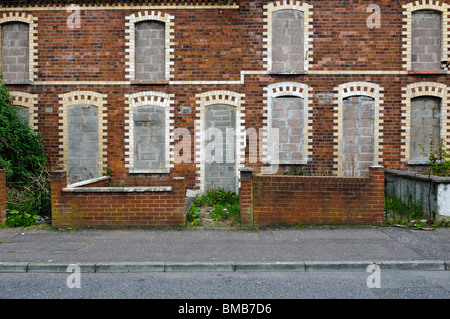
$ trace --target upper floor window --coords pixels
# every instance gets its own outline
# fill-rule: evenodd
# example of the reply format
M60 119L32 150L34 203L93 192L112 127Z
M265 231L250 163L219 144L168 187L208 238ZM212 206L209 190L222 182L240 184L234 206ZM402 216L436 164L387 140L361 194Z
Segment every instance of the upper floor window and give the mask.
M136 24L135 29L135 80L152 81L162 81L166 79L165 68L165 23L158 21L144 21Z
M35 47L36 31L35 17L24 13L19 14L10 12L3 14L0 18L0 24L1 30L0 35L1 39L0 44L1 48L0 53L1 74L6 84L25 84L31 82L34 77L34 68L35 66L34 57L36 53Z
M152 11L150 12L146 11L143 13L133 14L127 17L126 30L127 47L126 52L127 78L132 81L147 83L159 83L169 81L173 72L173 62L171 61L173 57L172 41L173 21L173 17L167 14Z
M272 32L272 72L291 73L295 73L304 71L304 58L305 54L304 49L304 14L302 11L294 10L282 10L273 12L272 19L273 19Z
M430 10L420 10L412 13L412 55L411 59L413 71L438 71L441 69L442 53L441 32L442 26L442 13Z
M277 2L266 5L265 7L267 18L266 46L267 56L264 61L267 63L268 71L274 74L295 74L307 72L312 54L312 6L299 1L283 2L283 4Z
M29 28L28 24L20 22L10 22L1 25L1 69L3 78L6 83L19 83L28 80L29 76Z
M403 61L404 67L407 71L418 72L442 72L448 70L449 58L449 35L445 27L449 25L450 21L449 5L439 1L432 0L428 1L419 1L411 2L403 6L404 10L404 21L405 25L403 51L405 55Z

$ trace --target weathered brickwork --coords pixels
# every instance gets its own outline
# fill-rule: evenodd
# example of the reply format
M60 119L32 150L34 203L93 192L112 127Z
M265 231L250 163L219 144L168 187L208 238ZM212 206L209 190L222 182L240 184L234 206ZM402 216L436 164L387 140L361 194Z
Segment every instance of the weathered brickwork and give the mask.
M240 0L231 5L222 5L214 1L143 1L116 3L105 1L97 5L81 3L80 28L69 28L66 23L70 14L63 3L55 4L35 0L30 2L2 1L1 16L25 14L34 18L31 34L35 66L31 65L32 85L9 85L10 90L36 95L36 128L42 132L51 167L61 165L67 169L67 150L64 95L76 92L94 92L103 107L99 122L99 175L108 170L115 185L155 185L176 176L184 176L187 189L205 189L206 181L202 131L205 127L205 112L210 105L220 104L234 107L236 112L236 161L235 172L238 183L238 169L246 165L260 171L271 141L266 131L271 125L271 101L279 96L303 98L303 158L297 165L315 174L343 175L344 121L344 99L358 95L373 99L373 151L374 163L388 168L407 169L411 145L411 99L421 96L441 97L441 135L450 151L450 137L448 96L450 83L445 62L433 60L433 70L413 70L413 59L423 59L413 46L412 38L419 32L412 20L418 10L439 11L441 28L440 60L449 62L449 4L447 0L435 1L324 1L320 0L298 1ZM130 108L133 104L131 99L144 92L152 92L151 97L164 96L166 100L165 171L134 172L134 147L132 143ZM136 34L140 22L149 20L165 24L165 81L137 81ZM281 23L277 16L287 10L294 10L296 16L303 18L303 72L288 74L272 72L279 55L275 39L286 46L300 39L276 30L299 19ZM173 152L182 138L172 134L176 127L192 133L185 149L190 155L185 162L175 162L182 156ZM367 24L372 13L367 7L377 3L381 12L379 28ZM243 130L254 128L262 139L255 151ZM250 155L258 155L258 161L250 162ZM437 58L437 47L431 48L433 56ZM432 29L436 31L437 19ZM437 68L438 61L444 68Z
M314 224L349 224L360 225L369 224L374 225L383 223L384 217L384 169L380 167L371 167L367 177L340 177L282 176L254 175L248 178L249 173L244 171L242 177L245 192L241 196L241 205L245 208L241 213L245 218L244 224L259 227L266 227L283 225Z
M171 186L153 187L131 187L127 188L115 187L108 187L108 180L76 187L67 187L67 176L65 171L54 171L51 175L52 223L53 227L81 227L85 228L92 227L100 228L123 227L158 228L184 227L185 221L184 204L185 195L184 178L175 178L169 182Z

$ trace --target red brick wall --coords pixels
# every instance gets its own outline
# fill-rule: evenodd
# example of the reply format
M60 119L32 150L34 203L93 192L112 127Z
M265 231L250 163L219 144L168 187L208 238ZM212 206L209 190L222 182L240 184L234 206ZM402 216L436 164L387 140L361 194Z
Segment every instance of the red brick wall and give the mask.
M381 164L387 168L398 169L406 167L400 151L404 144L401 107L403 102L402 89L411 83L431 81L450 85L447 74L428 75L392 74L369 74L369 71L405 71L401 62L405 57L402 47L406 40L401 33L405 30L402 5L414 1L333 1L313 0L305 1L313 6L313 49L310 71L322 71L326 73L284 76L267 74L246 74L241 84L208 84L203 81L241 81L241 72L248 71L264 73L264 33L266 29L263 5L274 1L262 0L253 1L239 0L237 8L184 9L183 4L212 4L214 1L170 1L171 9L162 7L139 10L83 10L81 16L81 28L72 30L65 25L69 14L64 10L26 10L38 18L37 63L37 81L44 81L37 85L13 85L9 89L38 94L38 129L42 132L51 167L58 166L61 156L59 113L60 99L58 95L73 91L87 90L107 94L106 117L107 122L106 151L106 169L111 170L111 177L116 185L156 185L167 183L175 176L185 176L187 188L197 188L198 169L194 163L177 164L166 178L130 175L125 167L125 95L143 91L156 91L173 95L175 127L189 129L193 134L198 102L196 94L217 90L227 90L244 94L245 127L257 129L263 127L264 88L273 83L291 81L308 85L313 91L310 102L313 108L310 127L313 139L308 146L312 154L308 165L314 168L320 165L333 173L336 160L336 141L334 135L336 127L335 103L319 103L318 93L336 94L335 88L343 83L359 81L373 82L384 88L381 121ZM126 70L125 16L146 10L167 13L174 16L173 49L173 81L195 81L195 84L137 85L129 84L88 84L84 81L126 81ZM368 6L375 3L381 8L381 29L367 28ZM177 111L182 107L191 107L191 114L182 114ZM349 71L367 71L367 74L345 74ZM164 5L165 1L148 1L153 4ZM341 74L328 74L327 71L342 71ZM191 149L194 155L194 139L192 134ZM77 81L79 84L65 84L64 81ZM115 1L103 1L107 6ZM254 164L254 168L258 170L260 164ZM145 4L143 0L133 4Z
M251 180L246 180L246 193L241 194L241 203L252 203L252 208L246 207L247 216L253 212L253 226L258 227L304 224L324 225L333 224L375 225L383 223L384 217L384 169L380 167L372 167L368 178L317 177L274 175L254 175ZM247 226L252 225L248 222ZM247 187L249 182L251 186Z
M77 193L64 191L67 181L66 171L54 171L51 175L52 221L52 227L79 227L86 228L93 227L100 228L123 227L164 228L185 227L185 214L184 210L185 200L185 192L184 179L178 178L172 182L172 191L156 192L145 192L141 191L131 192L118 191L114 192L87 192Z
M6 220L6 174L4 170L0 169L0 224L4 221Z

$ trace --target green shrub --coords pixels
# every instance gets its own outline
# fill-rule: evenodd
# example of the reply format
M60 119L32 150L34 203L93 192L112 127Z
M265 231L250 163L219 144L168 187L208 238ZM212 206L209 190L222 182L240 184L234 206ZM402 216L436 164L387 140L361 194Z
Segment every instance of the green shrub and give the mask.
M12 104L12 99L3 81L0 78L0 168L5 169L7 177L7 208L14 213L10 213L11 217L17 217L17 210L24 216L28 214L32 216L36 214L48 214L50 206L50 191L49 174L47 168L47 160L42 142L42 136L34 131L20 116Z
M227 211L225 207L221 204L216 204L213 209L213 210L210 215L213 220L216 221L222 221L228 219Z
M16 210L12 210L7 214L11 215L7 217L7 225L11 227L20 227L29 226L33 224L42 217L40 216L35 214L31 214L27 212L21 211L23 212L20 212Z
M193 203L189 209L187 213L186 218L189 223L192 223L199 219L200 215L200 209Z
M208 190L202 195L199 194L194 197L194 206L199 207L212 206L213 210L210 215L215 221L222 221L228 219L232 219L236 223L240 223L240 204L238 195L231 191L226 191L221 188L216 189L212 189Z

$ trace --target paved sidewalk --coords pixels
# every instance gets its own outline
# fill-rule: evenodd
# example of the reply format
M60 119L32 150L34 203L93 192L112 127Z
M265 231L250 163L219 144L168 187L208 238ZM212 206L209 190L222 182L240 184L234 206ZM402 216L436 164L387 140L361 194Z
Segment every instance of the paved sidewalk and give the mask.
M71 231L36 229L0 229L0 272L66 271L68 264L75 263L82 265L83 271L204 271L299 270L347 270L366 269L368 264L375 263L384 269L450 270L450 228L440 228L428 231L390 227L335 227L329 228L246 230L189 229L185 230L104 229L79 229Z

